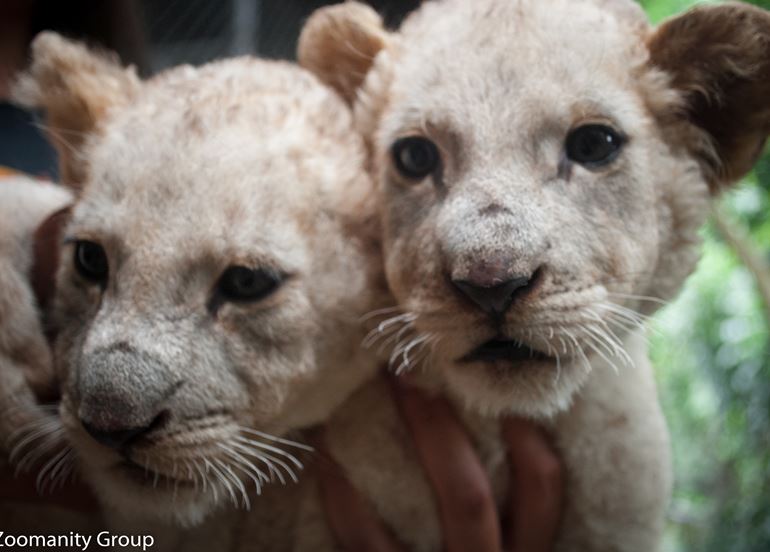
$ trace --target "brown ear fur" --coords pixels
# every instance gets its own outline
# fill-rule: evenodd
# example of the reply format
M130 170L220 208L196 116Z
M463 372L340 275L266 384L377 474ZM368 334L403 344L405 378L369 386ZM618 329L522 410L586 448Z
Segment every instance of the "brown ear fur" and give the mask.
M25 105L44 108L46 115L47 131L59 154L60 176L62 182L78 190L85 179L86 170L82 156L82 149L88 134L93 132L110 107L127 102L140 85L133 68L123 69L115 57L93 52L81 44L68 40L54 32L44 32L37 35L31 46L32 58L31 65L27 72L20 77L14 89L14 99Z
M311 16L303 28L298 45L298 59L300 64L315 74L328 85L337 90L345 100L352 104L377 54L388 44L388 32L384 29L381 17L369 6L356 2L347 2L316 10Z
M701 160L704 171L713 189L735 182L748 172L759 156L770 131L770 12L746 4L729 3L720 5L700 7L664 23L651 38L649 45L652 63L669 74L673 87L684 95L686 119L707 133L711 147L705 147L695 139L690 146Z

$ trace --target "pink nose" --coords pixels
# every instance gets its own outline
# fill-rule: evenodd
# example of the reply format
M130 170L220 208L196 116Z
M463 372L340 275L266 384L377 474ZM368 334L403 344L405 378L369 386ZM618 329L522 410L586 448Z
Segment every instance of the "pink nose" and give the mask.
M467 297L487 314L498 317L506 313L515 299L521 292L529 287L532 280L531 276L515 276L499 284L489 285L482 284L469 280L453 280L453 284Z

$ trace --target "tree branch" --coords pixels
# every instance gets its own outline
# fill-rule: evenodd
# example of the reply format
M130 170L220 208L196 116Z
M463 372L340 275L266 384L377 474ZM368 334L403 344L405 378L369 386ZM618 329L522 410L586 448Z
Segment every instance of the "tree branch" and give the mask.
M770 266L753 243L745 229L731 220L721 207L713 206L711 210L712 214L712 219L720 233L755 279L759 292L764 304L765 316L770 326Z

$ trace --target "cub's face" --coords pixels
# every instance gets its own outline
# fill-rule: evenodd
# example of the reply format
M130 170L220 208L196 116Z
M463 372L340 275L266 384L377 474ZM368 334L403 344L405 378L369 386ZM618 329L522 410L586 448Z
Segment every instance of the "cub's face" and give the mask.
M416 334L436 337L436 361L451 388L480 408L496 411L510 407L537 415L562 408L585 378L594 355L604 355L621 367L626 360L619 351L622 332L638 319L623 309L641 305L631 295L668 297L695 263L697 235L709 193L695 162L671 153L658 131L638 79L645 61L640 28L621 23L599 6L582 2L526 2L523 15L515 2L485 2L487 8L458 3L429 6L404 29L401 48L393 55L393 79L373 143L384 200L385 266L393 292L405 309L417 315ZM673 268L660 251L674 247L681 264ZM659 273L667 272L675 281L661 281Z
M278 480L292 481L300 466L302 446L276 437L295 427L317 422L371 371L359 350L358 318L372 307L369 277L373 268L352 218L366 193L361 144L351 131L348 110L335 95L297 67L240 58L197 69L181 68L136 85L129 99L109 110L81 148L87 165L66 235L59 284L57 357L63 385L62 419L85 467L85 474L105 501L125 514L169 518L193 524L220 503L248 504L253 488ZM47 62L61 38L48 36L37 44L36 63ZM77 56L90 55L77 46L65 43Z
M622 0L470 1L427 2L397 33L389 36L363 8L330 8L311 19L300 46L301 60L343 90L346 84L320 56L339 56L338 66L361 70L361 61L334 50L323 34L340 37L348 27L357 51L371 54L369 72L352 97L361 129L369 140L381 192L386 274L392 290L407 313L401 320L413 327L404 342L433 347L435 361L450 389L478 409L495 412L509 410L543 416L565 407L597 359L621 367L631 362L622 345L623 335L659 302L675 293L698 259L698 231L707 211L716 144L682 115L689 109L670 77L650 62L660 46L637 5ZM770 19L766 13L752 9L738 18L742 25L756 17L761 55L770 55ZM768 133L767 119L748 147L755 156ZM767 113L767 100L758 104Z

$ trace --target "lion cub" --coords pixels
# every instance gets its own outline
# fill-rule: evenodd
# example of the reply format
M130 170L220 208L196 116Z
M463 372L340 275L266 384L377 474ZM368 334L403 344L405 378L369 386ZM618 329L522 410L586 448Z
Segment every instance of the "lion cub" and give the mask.
M144 82L107 57L49 32L34 39L32 68L19 84L18 93L26 102L43 107L61 158L64 182L77 197L65 233L55 308L57 369L62 383L61 418L87 478L109 510L133 518L194 526L222 505L254 506L270 519L279 517L278 499L253 498L268 482L296 480L305 446L285 438L292 430L319 423L376 370L376 357L359 346L365 335L359 319L387 299L382 279L370 179L364 168L365 150L345 103L311 74L287 63L238 58L196 68L181 66ZM207 523L216 543L196 538L197 547L225 547L246 529L231 526L243 517L230 512ZM262 543L277 527L257 523L259 512L249 522ZM292 489L269 491L276 497Z
M299 60L347 98L370 151L380 197L387 279L404 312L382 324L402 340L394 360L407 367L429 347L434 361L424 364L425 377L478 415L524 414L549 423L568 469L568 499L558 550L623 550L647 552L658 547L670 485L669 448L640 321L677 292L698 261L699 230L714 195L749 171L770 132L770 13L739 3L701 7L652 29L638 4L629 0L445 0L424 3L396 33L385 30L377 13L355 1L319 10L311 17L300 40ZM378 460L370 456L367 462L347 461L357 483L367 490L395 531L423 551L442 547L436 524L415 521L433 518L429 509L399 517L392 504L404 498L386 491L402 473L390 464L391 480L355 476ZM497 460L490 451L489 471L498 473L503 455L498 445Z

